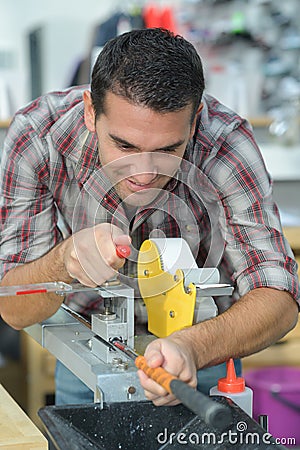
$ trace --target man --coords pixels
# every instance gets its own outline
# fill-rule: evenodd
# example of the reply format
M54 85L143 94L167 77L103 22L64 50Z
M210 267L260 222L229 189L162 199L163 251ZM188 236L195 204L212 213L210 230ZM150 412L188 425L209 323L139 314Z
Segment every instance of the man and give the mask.
M116 254L116 244L131 244L135 249L154 232L170 237L184 236L189 243L200 267L216 259L224 280L231 279L239 300L217 317L177 332L167 338L156 340L147 347L145 355L151 367L162 366L194 387L197 383L197 369L201 388L201 373L209 373L211 386L219 376L213 367L233 357L241 357L259 351L277 340L293 328L297 320L299 295L296 264L288 244L283 235L277 209L272 200L270 180L248 123L209 95L203 95L204 83L201 61L194 47L182 38L160 29L148 29L129 32L107 43L97 60L92 74L91 91L86 88L78 88L46 95L31 103L16 114L7 137L2 157L1 218L1 274L3 286L59 280L69 283L76 279L86 286L100 285L125 264ZM54 294L3 298L0 304L1 317L13 327L19 329L49 317L59 308L62 299ZM57 375L57 403L70 403L91 400L83 386L73 384L69 374L60 365ZM178 401L143 373L138 373L147 397L157 405L174 405ZM99 309L102 299L81 297L70 300L72 307L87 315ZM128 261L122 270L132 279L134 261ZM209 250L218 231L220 244Z

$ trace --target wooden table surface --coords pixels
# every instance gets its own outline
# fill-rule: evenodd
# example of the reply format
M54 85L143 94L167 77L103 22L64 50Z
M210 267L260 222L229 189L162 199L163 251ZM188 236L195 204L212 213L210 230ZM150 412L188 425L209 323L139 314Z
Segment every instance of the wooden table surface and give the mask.
M48 450L48 443L45 437L8 393L1 384L0 387L0 449L7 450Z
M300 227L285 227L284 229L284 233L290 245L297 255L300 250Z

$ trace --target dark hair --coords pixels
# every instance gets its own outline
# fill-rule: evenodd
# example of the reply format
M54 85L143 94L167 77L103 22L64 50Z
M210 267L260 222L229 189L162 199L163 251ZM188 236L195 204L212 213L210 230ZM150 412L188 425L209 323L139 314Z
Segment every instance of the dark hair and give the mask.
M177 111L190 104L193 105L192 120L201 101L204 88L204 78L201 60L194 46L182 37L163 29L152 28L146 29L134 30L123 34L107 42L100 53L93 68L91 86L91 95L96 118L104 111L105 95L107 91L124 97L135 104L143 105L162 113L166 112Z

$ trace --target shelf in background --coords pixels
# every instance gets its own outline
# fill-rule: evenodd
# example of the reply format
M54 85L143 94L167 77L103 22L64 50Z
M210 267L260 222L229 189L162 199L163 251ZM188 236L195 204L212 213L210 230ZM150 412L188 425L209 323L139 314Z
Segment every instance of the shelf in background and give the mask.
M10 124L10 120L4 120L6 121L0 120L0 128L8 128Z

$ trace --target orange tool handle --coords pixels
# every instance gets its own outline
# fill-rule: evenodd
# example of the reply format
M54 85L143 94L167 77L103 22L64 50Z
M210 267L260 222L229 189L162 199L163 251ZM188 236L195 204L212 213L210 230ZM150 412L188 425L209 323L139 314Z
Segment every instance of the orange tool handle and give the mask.
M135 364L137 368L142 370L147 376L156 382L164 388L167 392L172 393L172 391L170 385L171 381L178 378L169 373L164 369L161 367L154 368L150 368L147 364L146 360L144 356L138 356L135 360Z
M117 245L116 248L116 253L119 258L128 258L130 255L131 251L129 246L125 245Z

